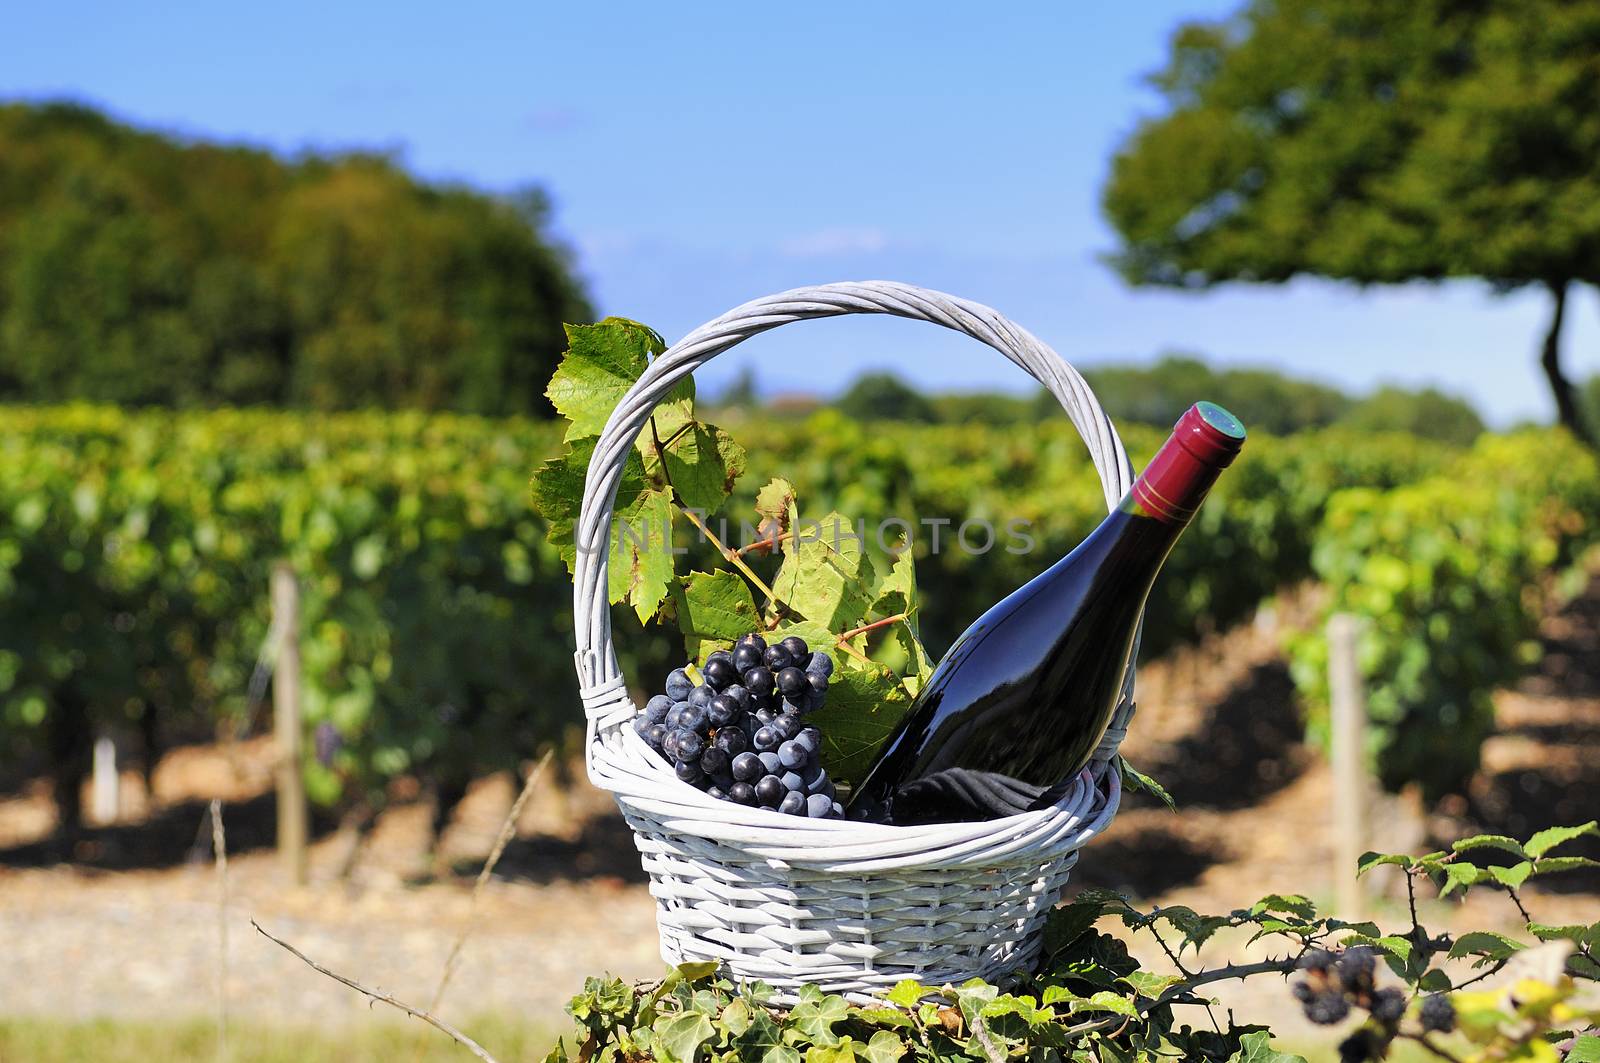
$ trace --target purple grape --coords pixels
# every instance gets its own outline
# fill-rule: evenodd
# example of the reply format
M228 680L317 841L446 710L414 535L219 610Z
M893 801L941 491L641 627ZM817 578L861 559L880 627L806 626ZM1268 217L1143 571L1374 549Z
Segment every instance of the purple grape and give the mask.
M730 657L713 654L707 661L705 666L702 670L708 685L718 691L736 682L739 677L733 662Z
M725 694L721 694L711 699L706 711L706 717L711 725L719 728L725 726L734 720L742 710L738 702Z
M687 730L679 730L675 744L675 759L684 763L698 762L705 750L705 740L698 732Z
M667 697L674 701L683 700L688 696L694 685L683 668L678 668L669 673L664 688Z
M646 706L644 715L652 724L664 722L667 713L674 704L674 699L664 694L657 694L650 699Z
M728 790L728 797L736 803L747 806L754 806L757 801L754 789L747 781L736 781Z
M718 731L715 740L715 745L728 753L732 757L749 750L749 738L742 730L736 727L724 727Z
M759 634L753 632L740 636L735 645L753 645L759 652L764 652L767 647L766 640Z
M810 818L827 818L834 809L834 804L832 800L823 794L813 794L805 798L805 813Z
M679 714L678 726L682 729L703 735L708 728L708 715L706 709L691 704Z
M707 795L717 799L726 800L727 796L725 789L714 783L705 790Z
M793 657L780 645L768 646L763 656L763 664L774 673L776 673L793 664Z
M737 781L744 782L753 782L766 773L765 768L757 754L746 752L733 757L731 761L732 774Z
M792 740L783 742L777 749L780 760L784 767L793 770L802 767L808 759L808 752L805 747Z
M664 738L668 732L668 728L663 724L654 724L650 729L646 739L651 746L658 751L662 750Z
M733 662L735 667L741 674L760 664L762 660L763 650L756 648L752 643L742 643L737 645L733 651Z
M324 768L330 766L343 745L342 737L334 724L329 721L322 721L316 728L314 734L315 757Z
M779 644L790 656L795 661L804 661L809 659L811 652L806 642L800 637L791 635L781 640Z
M705 707L716 693L708 686L703 684L692 689L686 700L691 704Z
M766 725L757 730L752 738L753 747L758 751L762 752L775 751L783 740L782 732L776 727L772 725Z
M781 761L773 751L764 751L757 754L758 758L761 762L766 772L772 774L777 775L782 773Z
M750 693L742 684L735 683L724 690L722 695L733 699L741 710L748 708Z
M777 807L777 811L786 815L804 815L806 811L806 803L807 799L797 792L789 792L784 794Z
M791 770L783 773L780 777L780 780L788 791L793 792L804 792L806 784L801 775L796 772Z
M786 792L777 776L768 774L762 777L755 785L755 792L757 799L764 807L776 807L782 799Z
M670 706L662 721L669 730L677 730L681 725L681 717L683 712L690 708L690 703L680 701Z
M675 767L675 772L678 779L692 785L697 785L702 781L703 775L697 763L680 761Z
M834 662L827 654L821 651L817 651L812 654L805 667L806 671L811 674L821 674L825 679L830 678L834 670Z
M666 757L672 760L676 760L678 738L680 734L688 733L675 729L668 729L663 737L659 747Z
M774 689L775 679L773 671L766 667L758 665L747 670L743 673L743 685L754 695L764 697L771 694Z
M707 775L716 776L729 770L732 759L726 751L713 745L705 749L700 758L700 767Z
M802 670L791 666L783 669L777 673L776 678L777 689L788 699L797 698L809 689L809 683L805 674Z
M829 685L829 678L819 673L812 672L805 673L808 684L814 694L819 695L825 694Z

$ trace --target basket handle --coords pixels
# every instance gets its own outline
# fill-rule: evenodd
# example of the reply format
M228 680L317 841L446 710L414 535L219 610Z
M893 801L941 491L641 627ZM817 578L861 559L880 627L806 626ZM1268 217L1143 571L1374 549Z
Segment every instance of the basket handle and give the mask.
M697 328L653 360L614 409L601 434L590 463L576 532L577 556L574 577L575 658L592 743L595 729L620 725L637 710L627 698L613 646L607 590L609 546L616 490L627 458L653 409L680 381L711 358L750 337L790 322L855 314L883 314L931 322L965 334L994 348L1039 381L1061 404L1086 444L1101 482L1108 511L1114 508L1134 482L1131 465L1116 429L1081 375L1045 344L986 305L891 280L835 283L796 289L750 301ZM1133 669L1130 663L1123 701L1105 745L1114 748L1131 710Z

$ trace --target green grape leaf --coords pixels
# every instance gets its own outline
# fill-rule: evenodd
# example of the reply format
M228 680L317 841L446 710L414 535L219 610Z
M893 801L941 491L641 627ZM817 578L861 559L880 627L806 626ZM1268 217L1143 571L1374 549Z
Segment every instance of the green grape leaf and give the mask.
M786 556L772 585L780 600L792 611L833 631L840 631L859 625L867 615L871 602L869 587L873 581L873 566L862 550L863 545L855 525L838 512L832 512L817 522L803 521L794 528L792 551Z
M545 393L559 413L570 422L564 438L569 441L599 434L616 405L645 369L651 356L667 349L662 337L646 326L624 318L610 317L595 325L566 325L568 348Z
M648 474L658 482L670 482L684 508L695 510L702 518L720 508L746 467L745 450L725 432L717 426L691 422L663 437L661 450L665 461L658 454L653 441L645 449L644 466Z
M758 530L764 538L777 538L790 530L795 509L795 488L787 479L775 478L757 492L754 508L758 516ZM782 545L783 553L790 553L790 545L786 540Z
M643 622L654 616L674 579L672 544L672 509L670 492L650 488L639 494L616 512L611 531L608 578L609 601L613 604L627 601Z
M1560 826L1548 828L1535 834L1524 846L1527 855L1534 858L1540 858L1559 845L1585 835L1600 834L1600 822L1592 820L1580 826Z
M816 725L823 737L822 758L831 777L846 786L860 781L875 761L878 751L911 704L911 698L897 678L886 670L840 667L833 674L823 706L807 717L807 722Z
M733 571L721 569L711 572L692 572L675 583L673 589L677 620L684 636L687 650L692 658L702 662L713 649L724 647L742 635L760 629L759 611L745 580Z
M649 484L639 455L630 451L619 480L609 544L608 601L613 604L627 601L643 620L653 616L664 599L673 576L673 556L671 552L671 502L668 493ZM532 485L533 504L549 525L548 538L570 571L574 571L576 559L575 525L580 512L585 475L598 439L590 437L573 440L562 454L545 462L536 473Z

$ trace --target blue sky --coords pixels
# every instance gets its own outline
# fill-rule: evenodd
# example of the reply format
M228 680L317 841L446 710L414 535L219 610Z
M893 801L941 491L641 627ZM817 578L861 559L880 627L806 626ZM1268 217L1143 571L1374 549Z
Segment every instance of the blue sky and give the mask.
M1128 290L1096 258L1114 242L1097 205L1111 149L1156 102L1139 78L1161 62L1169 32L1181 18L1227 14L1234 0L1146 0L1142 3L969 5L889 2L844 4L376 4L342 4L31 4L12 9L0 48L0 97L76 97L146 125L284 149L364 147L395 149L420 174L499 190L538 182L554 196L558 231L572 244L601 309L651 322L670 339L745 299L809 282L877 277L907 280L993 304L1080 364L1148 359L1164 349L1192 349L1224 364L1269 364L1363 389L1385 380L1436 383L1467 394L1498 423L1551 411L1533 356L1547 308L1535 294L1496 297L1477 284L1362 291L1318 282L1193 294ZM793 326L751 342L702 372L709 387L749 364L764 389L836 390L864 367L891 367L929 389L1024 387L1019 371L981 347L927 325L858 318ZM1600 300L1586 290L1569 309L1568 360L1574 377L1600 371Z

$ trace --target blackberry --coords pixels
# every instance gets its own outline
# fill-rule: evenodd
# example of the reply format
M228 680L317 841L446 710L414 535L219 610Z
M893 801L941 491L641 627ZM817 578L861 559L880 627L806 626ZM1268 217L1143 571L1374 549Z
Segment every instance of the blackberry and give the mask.
M1424 1030L1430 1032L1449 1033L1455 1029L1456 1015L1453 1003L1447 994L1439 993L1425 997L1420 1006L1418 1016Z
M1305 1015L1311 1022L1321 1025L1331 1025L1343 1021L1350 1013L1350 1005L1343 994L1335 991L1325 991L1312 997L1304 1006Z
M1401 990L1392 987L1378 990L1373 995L1368 1008L1374 1018L1383 1023L1390 1025L1398 1022L1404 1015L1407 1005L1407 998Z

